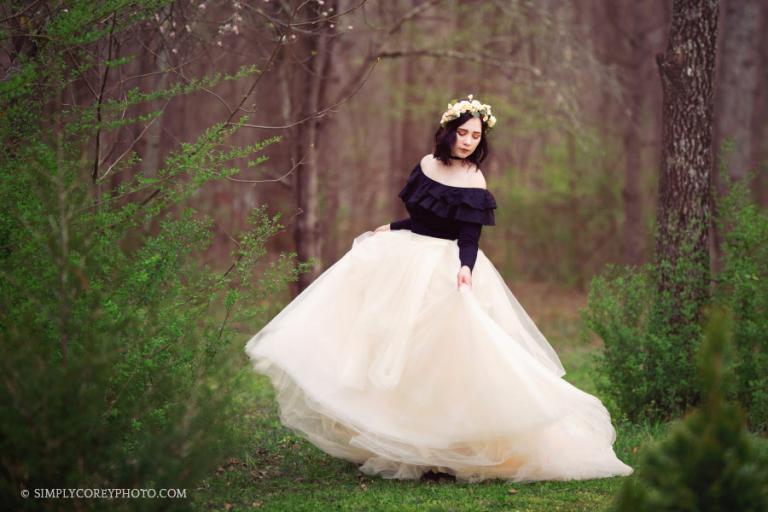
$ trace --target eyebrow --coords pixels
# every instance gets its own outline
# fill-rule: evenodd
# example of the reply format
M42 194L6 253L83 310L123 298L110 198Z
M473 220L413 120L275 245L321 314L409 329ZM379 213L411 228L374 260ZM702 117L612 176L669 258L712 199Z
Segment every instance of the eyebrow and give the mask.
M472 131L473 134L481 134L481 131ZM468 130L465 128L459 128L457 129Z

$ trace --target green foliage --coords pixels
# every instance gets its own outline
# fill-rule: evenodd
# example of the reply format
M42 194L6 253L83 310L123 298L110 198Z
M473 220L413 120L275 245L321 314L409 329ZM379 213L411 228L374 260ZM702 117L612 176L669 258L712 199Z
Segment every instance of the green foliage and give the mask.
M612 510L640 512L645 511L763 511L768 509L768 460L758 450L744 423L744 414L738 405L725 399L729 382L733 379L731 362L733 349L731 317L727 310L715 310L711 314L698 360L699 374L702 385L703 402L701 408L692 412L672 426L666 439L641 448L639 469L632 476L626 479L613 504Z
M561 283L580 288L585 285L585 280L607 261L616 258L607 248L617 246L606 242L615 240L620 220L619 216L621 200L619 184L612 173L605 172L597 163L600 158L599 140L580 135L578 146L570 134L565 134L562 141L548 144L539 169L530 180L524 180L519 172L511 171L497 177L496 194L507 206L500 211L498 226L513 226L514 232L506 236L513 239L512 258L518 257L513 274L523 273L537 280L551 279Z
M718 225L720 232L724 233L722 271L719 276L715 300L731 309L735 316L735 336L737 356L735 395L747 410L747 418L750 428L755 431L768 433L768 214L760 209L750 198L749 181L730 183L730 193L719 202Z
M601 372L607 376L607 380L597 380L598 390L609 397L629 419L655 418L662 415L650 397L658 375L651 376L646 374L647 359L652 354L663 352L663 341L648 335L649 309L654 291L654 282L651 276L651 265L638 268L608 265L603 273L592 280L588 300L588 308L584 315L586 324L604 341L604 351L596 356ZM660 386L668 385L668 379L664 379Z
M248 385L249 368L242 363L242 337L236 325L251 332L267 320L269 303L310 264L295 265L293 253L265 263L266 242L282 228L279 215L270 216L264 204L250 212L248 229L237 238L230 268L224 272L200 263L200 254L212 243L212 219L187 205L187 199L208 183L237 172L233 159L264 160L253 155L281 139L276 137L241 147L227 147L227 140L245 120L212 126L196 139L171 152L154 176L127 175L118 189L96 196L89 155L95 132L81 129L95 121L93 105L63 107L62 98L72 83L65 56L88 54L85 44L120 35L121 31L153 14L158 2L67 2L68 10L54 10L36 28L44 42L33 57L18 55L16 65L0 88L0 198L0 339L2 343L0 401L0 500L16 509L102 508L105 502L97 499L20 500L20 489L95 488L185 488L188 498L199 481L247 441L239 420L243 406L233 398ZM110 509L187 509L187 500L108 500ZM140 157L132 153L113 172L131 173ZM100 130L119 129L124 123L104 124ZM153 101L151 92L135 101ZM260 268L259 280L254 280L254 268Z
M607 378L599 382L601 391L609 395L623 413L632 420L673 418L699 402L699 387L693 357L701 338L700 308L703 276L707 276L706 261L696 254L692 237L679 236L679 257L673 265L667 260L641 267L612 266L591 281L588 306L584 314L585 323L604 341L604 353L599 356L601 371ZM713 297L704 299L704 305L715 304L729 307L734 313L738 376L733 393L745 407L750 428L755 431L767 431L768 424L768 340L764 334L768 328L768 288L762 285L768 277L768 213L760 211L750 198L747 179L743 184L735 184L719 202L715 221L724 229L728 227L723 245L722 267ZM663 270L668 283L664 293L659 293L659 279Z
M699 336L696 323L689 323L683 333L674 334L666 330L664 318L654 313L660 309L657 288L657 277L654 265L648 264L639 267L608 265L603 273L591 281L587 310L583 314L587 326L602 338L604 345L603 353L596 355L600 371L608 378L597 380L599 391L610 397L622 413L634 422L645 418L651 421L666 420L682 412L691 404L696 402L698 396L693 363L689 358L690 350L694 350Z
M738 183L730 183L726 170L721 167L720 176L729 186L727 194L717 200L714 219L723 235L721 271L715 280L717 284L712 297L701 299L707 292L708 261L696 249L696 227L692 226L686 233L671 233L677 240L680 257L673 264L666 259L639 268L611 266L591 283L587 310L583 312L586 325L603 339L605 350L599 357L601 370L606 377L599 386L630 419L670 419L699 402L699 391L693 359L701 337L700 306L713 303L729 307L734 313L738 371L733 394L745 407L749 428L756 432L768 432L768 336L768 287L760 285L768 279L768 213L759 209L750 196L749 186L755 174ZM659 294L659 282L663 273L667 283L664 294Z

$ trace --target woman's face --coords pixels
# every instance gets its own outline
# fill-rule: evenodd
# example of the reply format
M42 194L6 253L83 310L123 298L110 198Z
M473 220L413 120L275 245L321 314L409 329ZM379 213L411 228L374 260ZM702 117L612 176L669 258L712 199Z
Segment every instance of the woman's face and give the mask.
M482 135L482 123L480 118L472 117L456 129L456 140L452 148L452 155L465 158L472 154L480 142Z

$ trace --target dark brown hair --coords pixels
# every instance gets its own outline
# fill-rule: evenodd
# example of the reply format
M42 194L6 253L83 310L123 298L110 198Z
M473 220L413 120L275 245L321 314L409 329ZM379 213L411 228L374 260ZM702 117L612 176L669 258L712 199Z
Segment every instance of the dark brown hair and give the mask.
M435 133L435 146L433 156L448 166L450 160L451 150L456 140L456 130L460 126L473 117L471 112L464 112L457 118L448 122L445 127L440 126ZM480 141L472 154L470 154L465 160L472 162L479 168L481 163L489 156L489 149L486 134L487 127L486 123L481 121L481 136Z

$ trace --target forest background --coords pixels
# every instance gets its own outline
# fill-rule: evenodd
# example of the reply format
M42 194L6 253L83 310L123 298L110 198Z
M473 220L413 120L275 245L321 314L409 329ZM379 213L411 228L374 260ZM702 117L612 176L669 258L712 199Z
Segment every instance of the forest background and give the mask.
M704 325L703 308L712 302L732 309L735 376L727 396L745 409L745 424L759 437L768 429L766 278L768 155L768 6L758 0L685 1L442 1L113 0L101 2L8 1L0 7L2 171L0 217L2 373L3 495L14 501L22 487L188 485L196 504L270 506L368 503L354 468L329 460L279 425L267 382L251 373L241 351L246 339L349 249L355 236L407 215L396 194L419 159L430 150L439 118L451 100L471 94L492 106L498 122L490 136L491 156L481 167L498 204L497 225L484 230L480 245L556 349L574 383L604 399L619 427L619 454L635 466L642 443L663 437L669 424L703 402L696 360ZM606 502L619 484L594 483L583 496L564 496L575 487L544 487L545 499L588 509ZM679 226L696 234L693 251L657 225L672 212L694 212ZM676 79L668 73L677 53L703 59ZM690 81L695 90L690 126L677 109ZM673 255L671 265L693 280L674 281L661 256ZM412 495L416 509L428 498L416 487ZM481 501L501 503L490 485ZM450 493L442 503L473 505ZM675 184L696 194L669 195ZM376 501L394 490L381 482ZM679 302L664 303L671 289ZM141 506L168 507L159 500Z

